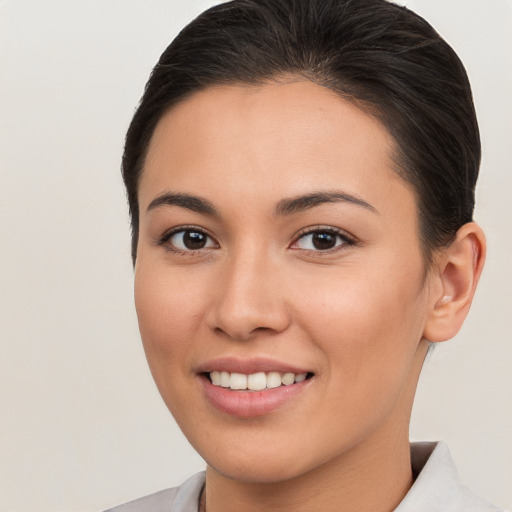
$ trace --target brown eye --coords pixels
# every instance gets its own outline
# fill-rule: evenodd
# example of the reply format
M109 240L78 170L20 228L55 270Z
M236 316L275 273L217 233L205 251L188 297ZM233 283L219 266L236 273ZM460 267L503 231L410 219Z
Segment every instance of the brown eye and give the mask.
M312 243L315 248L319 250L324 250L333 248L336 244L337 239L337 235L331 233L325 232L320 232L312 234Z
M187 251L192 251L215 247L216 245L212 238L202 231L191 229L184 229L175 232L169 237L167 242L176 250Z
M345 245L351 245L353 242L339 232L332 230L315 230L300 236L291 248L313 251L327 251Z
M199 249L204 248L207 242L207 236L202 233L189 231L184 233L182 238L184 246L188 249Z

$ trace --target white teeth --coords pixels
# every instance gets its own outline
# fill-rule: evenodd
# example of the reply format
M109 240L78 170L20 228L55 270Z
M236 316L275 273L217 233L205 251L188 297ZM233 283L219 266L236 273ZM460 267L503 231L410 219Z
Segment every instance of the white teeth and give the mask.
M248 389L256 391L265 389L267 385L267 380L266 376L264 372L258 372L260 373L250 374L247 379L247 387Z
M220 386L227 388L230 387L230 376L229 372L222 371L221 373L220 371Z
M292 373L285 373L281 378L283 386L284 385L290 385L294 383L295 379L295 375Z
M221 385L221 372L218 371L214 371L210 373L210 376L213 384L219 386Z
M238 373L231 373L230 380L230 388L234 390L242 390L247 389L247 375L242 374Z
M267 380L266 387L269 388L275 388L281 386L282 382L281 381L281 374L278 372L269 372L267 375Z
M266 373L264 372L259 372L247 375L239 373L230 373L226 371L213 371L209 373L212 384L219 386L236 390L245 390L258 391L266 389L276 388L282 385L287 386L304 381L308 377L306 373L295 374L290 372L285 373L273 372Z

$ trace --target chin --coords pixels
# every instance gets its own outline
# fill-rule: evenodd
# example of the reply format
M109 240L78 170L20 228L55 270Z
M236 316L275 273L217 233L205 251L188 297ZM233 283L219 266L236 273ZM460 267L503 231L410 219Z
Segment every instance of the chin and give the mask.
M209 468L227 478L240 482L258 484L269 484L278 483L294 479L308 471L301 465L297 465L297 461L282 460L266 457L264 461L258 459L257 461L237 458L229 460L207 462Z
M337 451L333 453L332 443L314 445L314 440L307 436L298 435L294 432L281 433L261 431L259 436L249 435L237 435L232 431L228 438L209 438L206 444L202 438L199 443L192 443L208 465L209 469L227 478L241 482L257 484L268 484L279 483L296 479L306 474L327 469L331 462L346 450L350 449L350 443L342 444Z

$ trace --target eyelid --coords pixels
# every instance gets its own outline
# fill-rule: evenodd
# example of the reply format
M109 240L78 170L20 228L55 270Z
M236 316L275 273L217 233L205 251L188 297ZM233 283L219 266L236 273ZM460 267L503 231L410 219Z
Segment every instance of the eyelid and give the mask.
M312 252L320 254L327 254L338 251L347 246L356 245L356 238L339 228L327 225L318 225L316 226L312 226L301 229L295 236L290 246L292 249ZM302 237L321 232L325 232L332 233L341 238L344 243L330 249L322 250L316 250L295 248L293 247Z
M289 246L291 249L312 252L319 254L329 254L340 250L347 246L355 245L357 239L342 229L327 225L317 225L303 228L294 236L293 241ZM155 245L161 246L170 252L191 254L213 249L212 247L193 250L194 249L184 250L174 247L170 247L168 244L169 241L175 234L186 231L195 231L203 234L213 241L217 247L213 248L218 248L219 244L215 237L205 228L194 225L180 225L167 230L155 241ZM323 250L319 249L304 249L293 247L301 238L319 232L325 232L332 233L341 238L343 243L332 248Z
M167 245L170 239L176 234L181 232L190 231L201 233L205 235L214 242L218 249L219 244L215 237L211 234L204 228L194 225L179 225L181 226L176 226L167 230L156 240L155 244L163 247L170 252L191 254L200 252L204 250L209 250L214 249L211 247L193 250L183 250L175 247L173 248Z

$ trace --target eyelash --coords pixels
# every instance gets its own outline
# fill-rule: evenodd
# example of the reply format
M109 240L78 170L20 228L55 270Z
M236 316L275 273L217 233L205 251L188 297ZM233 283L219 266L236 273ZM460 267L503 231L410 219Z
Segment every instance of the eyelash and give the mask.
M355 240L344 232L331 226L317 226L304 229L297 234L290 246L291 250L300 250L317 255L328 255L346 249L347 246L352 246L356 244ZM206 247L195 249L182 249L171 246L169 242L173 236L179 233L198 233L206 236L209 240L214 242L218 246L218 242L203 229L195 226L179 226L164 233L162 237L157 241L156 245L163 247L167 251L175 254L184 255L199 255L204 250L209 250L213 247ZM303 249L294 247L300 240L315 234L326 234L333 235L341 241L341 243L331 248L323 250L321 249Z
M218 246L218 244L212 236L207 233L204 229L193 226L179 226L164 233L161 238L157 241L157 245L163 247L167 251L175 254L182 255L192 256L200 255L202 250L207 250L211 249L210 247L197 249L198 250L190 249L182 249L172 246L169 242L173 236L179 233L198 233L204 235Z
M320 256L325 255L329 255L344 250L349 246L356 245L356 240L345 232L337 228L330 226L315 226L313 227L309 227L302 230L298 233L290 247L295 250L300 250ZM297 244L300 240L315 234L326 234L333 235L342 242L341 243L331 248L323 250L319 249L306 249L294 248L293 246Z

